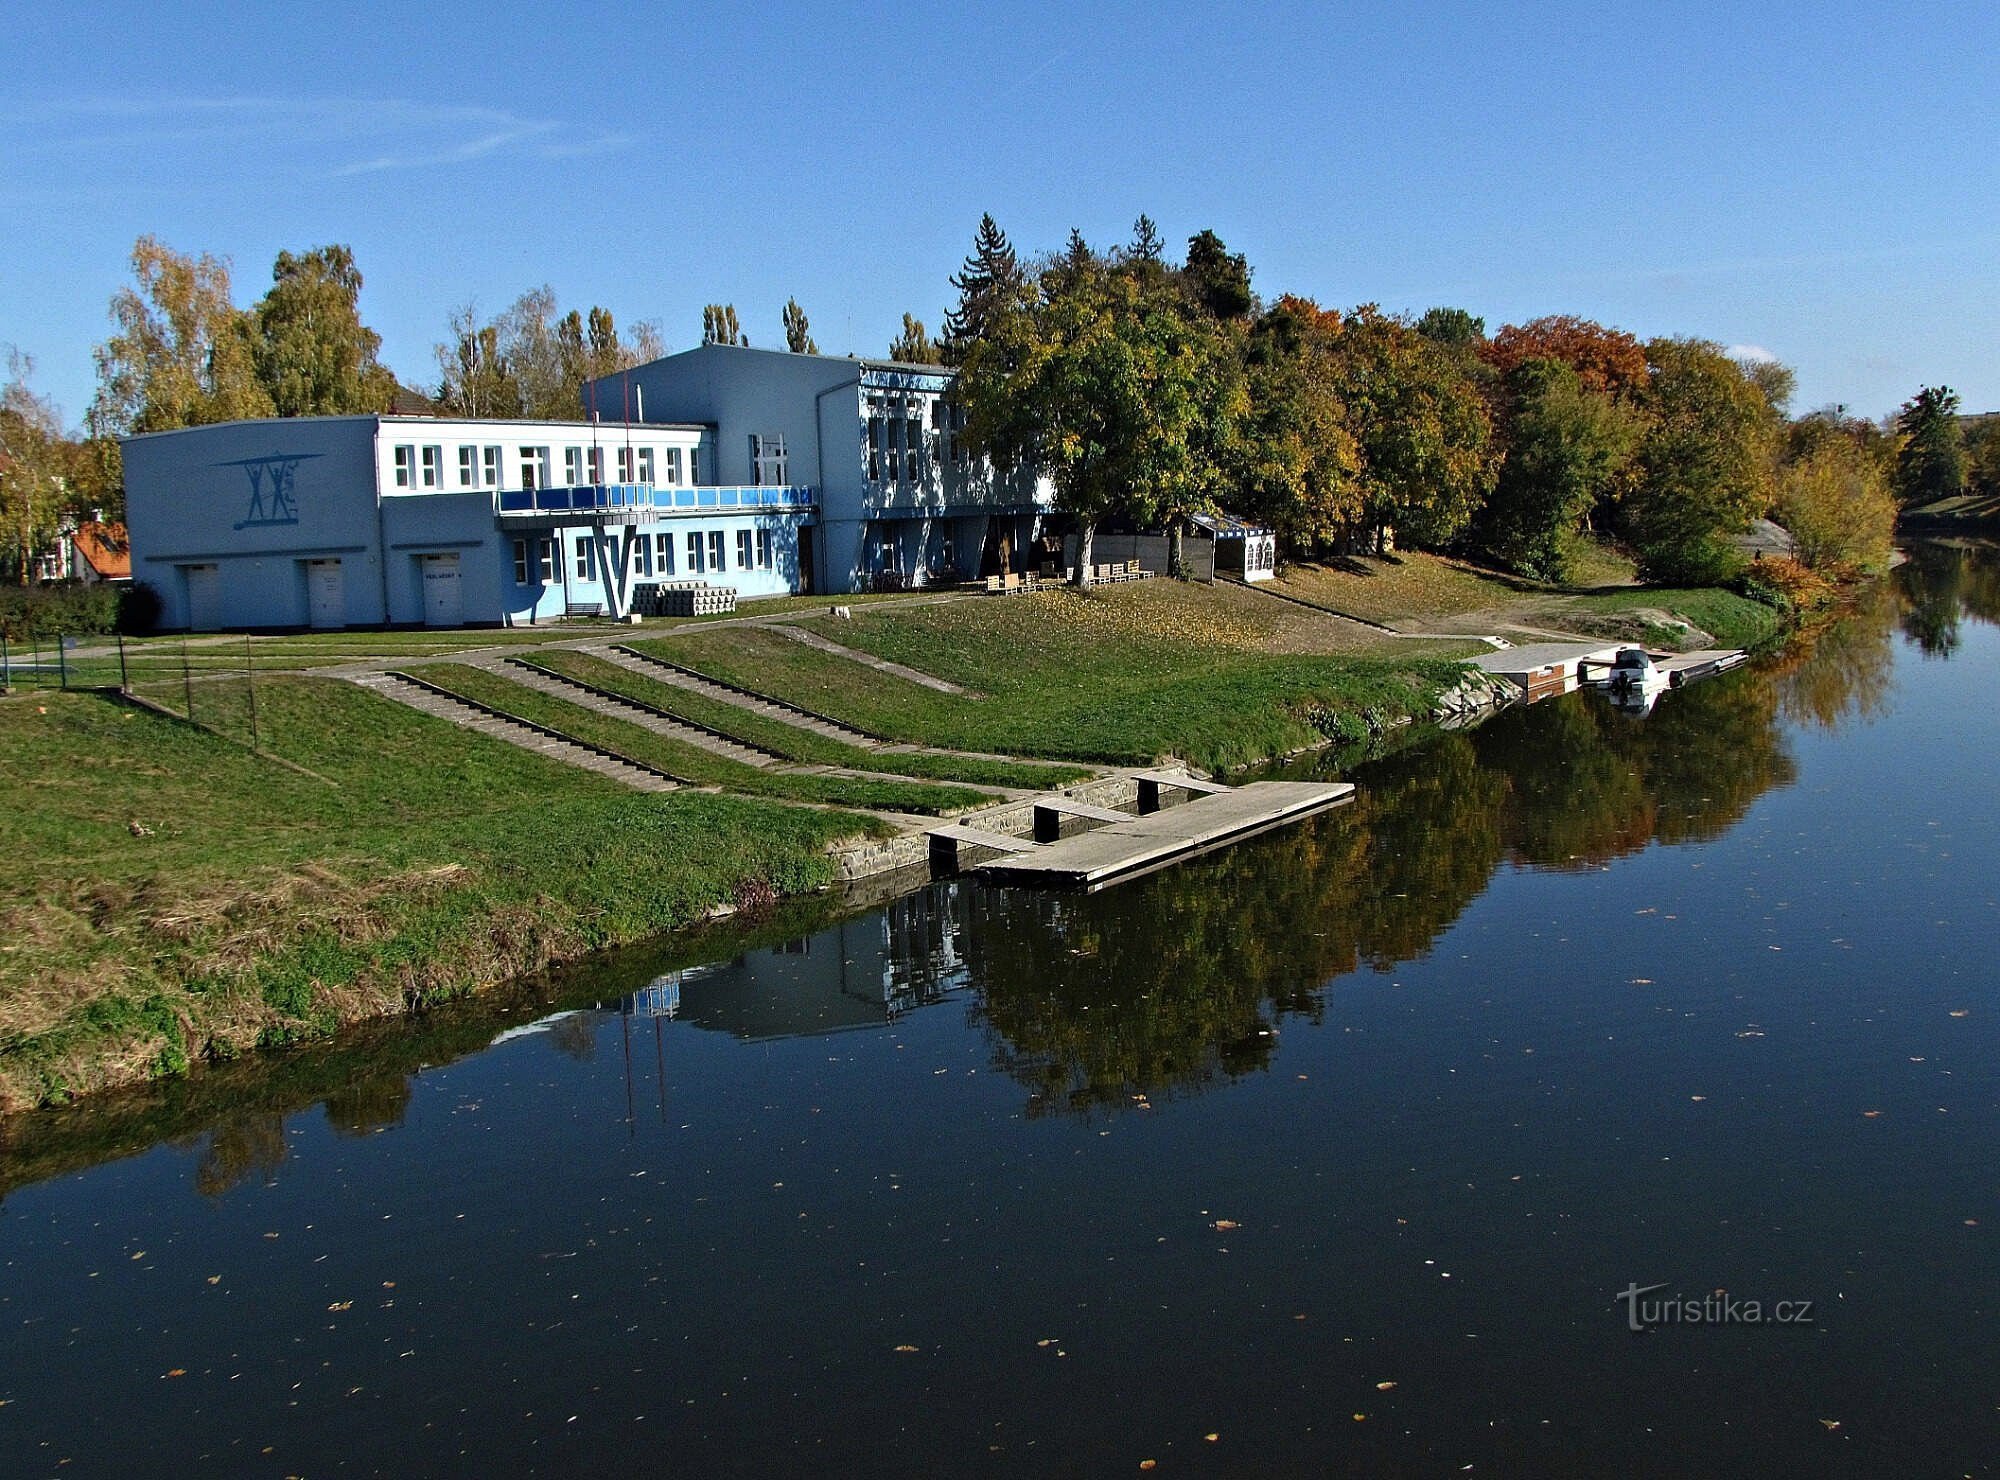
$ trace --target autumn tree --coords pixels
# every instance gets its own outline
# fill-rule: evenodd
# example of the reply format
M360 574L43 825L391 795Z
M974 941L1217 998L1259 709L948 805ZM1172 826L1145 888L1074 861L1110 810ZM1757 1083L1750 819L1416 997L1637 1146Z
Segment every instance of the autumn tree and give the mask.
M1719 346L1699 339L1661 338L1647 344L1648 378L1638 400L1646 421L1637 456L1635 484L1620 505L1623 528L1639 557L1641 574L1650 580L1708 585L1730 577L1743 563L1732 540L1771 504L1775 429L1767 396Z
M1570 579L1578 536L1594 508L1615 485L1638 445L1640 426L1636 414L1607 395L1587 389L1577 371L1562 361L1532 358L1515 366L1504 378L1506 449L1492 496L1476 520L1474 537L1478 545L1504 566L1535 579L1558 582Z
M1287 551L1312 552L1332 549L1360 523L1364 510L1360 448L1338 390L1340 316L1306 299L1287 296L1270 307L1252 326L1244 346L1248 407L1235 448L1235 474L1246 512L1270 524Z
M810 334L807 316L795 299L789 297L782 314L784 331L788 352L800 354L819 354L818 346Z
M702 342L744 346L750 343L742 332L733 304L710 304L703 308Z
M1490 413L1477 387L1449 351L1372 305L1363 305L1347 317L1337 343L1336 386L1361 451L1364 518L1381 549L1391 528L1402 541L1435 549L1459 536L1491 491L1498 462Z
M990 214L983 214L976 232L972 251L949 281L960 297L947 317L940 347L945 364L960 364L997 319L1022 307L1029 286L1026 274L1011 243Z
M348 246L330 244L297 255L281 250L273 268L273 285L253 310L256 330L253 358L258 376L279 416L338 415L389 410L396 392L396 378L378 362L381 337L362 323L357 302L363 280Z
M60 416L49 397L32 390L33 359L10 347L7 358L7 380L0 387L0 517L14 578L22 585L28 585L36 555L54 539L65 502L64 474L66 451Z
M228 261L206 254L196 257L179 254L149 235L136 242L130 262L135 284L116 291L109 309L117 331L94 354L99 382L90 424L104 435L122 435L273 415L274 406L256 371L256 321L232 302Z
M1904 441L1899 455L1895 485L1898 498L1906 507L1962 495L1966 479L1966 461L1958 413L1961 399L1948 387L1922 387L1917 395L1901 407L1895 424Z
M905 312L902 316L902 329L889 345L888 356L891 360L913 364L943 364L942 347L932 340L927 332L925 323Z
M441 408L457 415L513 417L566 421L582 420L582 385L589 380L607 377L659 357L663 351L657 325L645 320L636 326L629 341L621 336L612 312L599 306L562 312L554 289L545 284L522 295L493 321L483 324L470 304L452 314L449 342L434 347L442 377L436 398Z
M1631 334L1571 315L1549 315L1521 325L1506 325L1481 347L1481 356L1503 375L1530 358L1558 360L1576 371L1585 390L1617 396L1633 395L1645 387L1648 370L1646 348Z
M1852 438L1825 438L1800 457L1787 462L1778 473L1774 515L1790 535L1796 555L1805 564L1817 570L1861 569L1878 570L1887 567L1897 512L1896 500L1882 465Z
M500 349L500 330L497 323L480 323L475 305L468 303L453 311L449 321L447 342L433 346L441 377L435 398L441 410L452 415L478 418L519 416L521 404L521 391Z

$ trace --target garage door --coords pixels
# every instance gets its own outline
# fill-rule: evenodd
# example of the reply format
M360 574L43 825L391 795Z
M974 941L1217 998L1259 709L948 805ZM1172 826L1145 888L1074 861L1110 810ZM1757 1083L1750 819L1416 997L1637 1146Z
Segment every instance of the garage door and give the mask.
M424 597L425 625L435 627L454 627L463 625L463 609L460 564L460 556L456 553L420 556Z
M306 571L310 627L316 629L343 628L346 624L343 566L339 559L319 559L306 562Z
M202 564L183 567L187 600L188 624L194 631L217 631L222 626L222 595L219 566L215 564Z

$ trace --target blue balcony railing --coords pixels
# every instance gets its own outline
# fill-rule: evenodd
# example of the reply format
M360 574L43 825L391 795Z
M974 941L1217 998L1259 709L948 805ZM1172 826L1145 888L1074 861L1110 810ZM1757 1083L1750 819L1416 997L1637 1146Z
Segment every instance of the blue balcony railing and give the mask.
M817 490L809 486L706 486L684 487L632 484L553 486L530 490L502 490L497 497L501 513L552 513L650 507L662 511L692 511L814 508L818 502Z

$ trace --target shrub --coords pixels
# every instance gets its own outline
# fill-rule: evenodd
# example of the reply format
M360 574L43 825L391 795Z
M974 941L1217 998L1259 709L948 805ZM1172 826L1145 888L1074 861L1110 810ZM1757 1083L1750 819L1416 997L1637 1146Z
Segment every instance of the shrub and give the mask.
M1740 587L1744 595L1785 612L1810 611L1826 603L1834 595L1834 587L1827 578L1800 561L1789 557L1755 560L1744 572Z
M159 596L151 587L65 582L33 586L0 588L0 630L11 643L34 638L49 639L64 635L103 635L118 631L140 633L152 629L160 610Z

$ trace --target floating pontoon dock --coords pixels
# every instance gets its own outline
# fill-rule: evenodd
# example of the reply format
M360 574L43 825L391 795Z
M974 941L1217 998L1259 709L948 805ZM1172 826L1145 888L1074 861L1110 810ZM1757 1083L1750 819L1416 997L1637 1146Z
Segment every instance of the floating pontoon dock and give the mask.
M1038 842L961 825L945 825L930 830L934 858L1007 884L1097 888L1293 821L1353 798L1354 785L1343 782L1256 782L1233 788L1177 773L1145 773L1140 776L1143 808L1147 793L1173 788L1197 792L1195 799L1176 806L1133 814L1107 808L1056 801L1037 805L1036 833L1053 841ZM1081 824L1085 830L1060 835L1064 824Z

